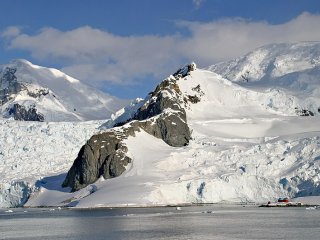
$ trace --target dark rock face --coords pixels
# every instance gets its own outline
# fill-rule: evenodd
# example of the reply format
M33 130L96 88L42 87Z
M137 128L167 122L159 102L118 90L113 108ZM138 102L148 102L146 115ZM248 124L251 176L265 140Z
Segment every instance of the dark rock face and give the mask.
M196 70L196 65L195 63L191 63L176 71L173 75L177 80L180 78L182 78L190 74L190 72Z
M165 114L167 113L162 114L157 118L153 121L139 122L139 126L148 133L156 137L161 139L169 145L175 147L186 146L191 138L191 134L188 126L186 122L186 116L184 111L180 113L170 114Z
M17 68L5 67L7 68L2 69L0 73L0 105L4 104L11 100L15 94L17 94L21 91L26 90L28 95L34 98L39 98L48 94L49 94L49 89L44 88L33 91L29 91L26 84L19 83L16 74ZM14 120L29 121L44 121L44 117L41 113L37 112L35 106L26 107L17 103L15 103L10 107L6 109L9 116L13 116Z
M296 109L296 114L300 116L314 116L314 113L311 111L307 109L297 109L296 107L295 111Z
M10 96L19 92L23 87L17 80L17 77L15 76L16 70L15 68L11 68L7 67L1 72L0 85L0 104L3 104L10 100Z
M45 88L41 88L41 89L36 90L38 91L31 91L27 90L27 94L31 97L35 98L39 98L43 96L45 96L49 94L49 89Z
M27 109L23 106L16 103L9 109L8 110L9 115L14 117L15 120L26 121L44 121L44 116L40 113L38 113L36 108L33 106L32 106Z
M169 78L160 83L153 92L151 92L145 102L136 112L131 119L115 124L114 128L110 129L103 133L93 136L81 149L73 165L69 171L63 184L63 187L71 187L72 191L78 190L94 182L102 176L106 179L116 177L122 174L131 160L126 154L128 149L122 141L129 136L134 136L135 132L143 130L152 135L161 139L169 145L175 147L186 146L191 138L190 130L187 124L186 114L185 110L182 106L187 100L183 97L178 85L177 81L188 74L195 69L195 64L184 67L177 72L175 78ZM196 86L195 92L201 91L200 86Z
M98 178L102 176L106 179L116 177L120 175L125 171L125 167L131 162L130 158L126 156L127 148L122 142L124 135L109 131L104 133L92 136L90 140L82 147L77 157L68 173L66 178L63 183L63 187L71 187L73 192L74 191L78 190L90 184L95 182Z
M169 145L175 147L179 147L187 145L191 137L190 131L187 122L185 109L181 105L182 103L180 98L181 92L178 85L175 80L166 79L158 85L154 91L150 93L150 99L141 107L140 107L133 117L126 122L137 120L140 122L136 124L150 134L165 141ZM119 126L123 125L125 123L121 123L116 125Z

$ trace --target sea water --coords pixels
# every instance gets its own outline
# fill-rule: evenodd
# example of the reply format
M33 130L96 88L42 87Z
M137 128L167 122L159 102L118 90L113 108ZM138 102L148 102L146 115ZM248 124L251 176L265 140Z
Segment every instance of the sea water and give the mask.
M75 239L79 240L86 239L92 240L97 239L130 239L134 240L149 239L173 239L177 240L196 239L288 239L304 239L320 239L320 210L306 210L306 208L261 208L254 206L228 206L213 205L209 206L181 207L181 209L173 207L145 208L90 209L86 210L49 208L41 209L13 209L9 211L5 209L0 209L0 239Z

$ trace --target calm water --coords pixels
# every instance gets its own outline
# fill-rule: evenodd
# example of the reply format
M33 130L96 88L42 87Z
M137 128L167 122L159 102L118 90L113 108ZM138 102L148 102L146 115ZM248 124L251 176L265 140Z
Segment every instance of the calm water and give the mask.
M284 208L270 209L254 207L228 206L214 206L200 207L185 207L179 212L175 208L121 209L85 210L68 210L30 209L13 209L13 213L6 213L4 209L0 209L0 239L87 239L91 240L96 239L173 239L177 240L196 239L304 239L320 239L320 210L307 210L303 208ZM206 213L213 209L214 213Z

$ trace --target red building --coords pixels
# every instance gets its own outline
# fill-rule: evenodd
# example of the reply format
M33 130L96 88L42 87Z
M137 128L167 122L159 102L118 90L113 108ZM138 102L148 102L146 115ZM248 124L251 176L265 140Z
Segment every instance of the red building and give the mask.
M280 198L279 197L278 202L283 203L288 203L289 201L289 199L287 198Z

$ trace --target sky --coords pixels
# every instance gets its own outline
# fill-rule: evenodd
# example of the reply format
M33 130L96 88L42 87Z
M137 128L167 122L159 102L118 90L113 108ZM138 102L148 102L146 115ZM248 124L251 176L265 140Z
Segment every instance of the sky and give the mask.
M2 0L0 19L0 64L5 64L20 57L38 65L57 68L78 79L92 86L121 98L131 99L144 96L154 88L156 84L184 65L193 61L200 67L207 67L215 63L235 58L266 44L282 42L320 41L320 0L314 0L54 0Z

